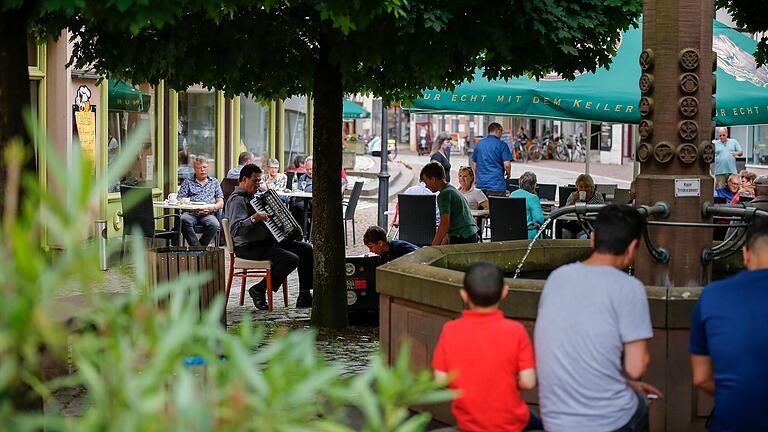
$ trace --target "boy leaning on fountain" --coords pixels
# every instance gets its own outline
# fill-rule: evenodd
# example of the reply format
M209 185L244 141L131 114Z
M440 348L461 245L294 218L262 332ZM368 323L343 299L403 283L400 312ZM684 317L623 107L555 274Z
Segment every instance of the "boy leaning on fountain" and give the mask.
M445 172L443 167L440 163L433 161L424 166L420 174L420 179L431 192L440 192L437 197L437 203L440 214L440 222L433 240L432 245L445 244L446 237L450 244L456 244L477 243L479 239L477 226L467 202L461 193L453 186L445 181Z
M461 317L445 324L434 352L433 367L436 379L441 380L450 377L449 387L459 392L451 407L460 429L470 431L510 431L537 430L542 428L540 420L530 410L519 394L519 390L529 390L535 387L536 379L534 354L530 339L524 326L518 322L504 317L499 308L499 302L509 293L501 272L493 263L477 262L470 267L465 276L460 296L470 309L462 311Z

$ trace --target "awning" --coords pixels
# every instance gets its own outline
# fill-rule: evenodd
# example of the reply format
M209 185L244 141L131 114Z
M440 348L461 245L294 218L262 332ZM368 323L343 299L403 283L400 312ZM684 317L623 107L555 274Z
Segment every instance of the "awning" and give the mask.
M602 68L593 73L583 73L571 81L566 81L556 75L543 77L539 81L525 77L490 81L482 76L482 70L477 70L473 81L461 83L453 92L429 90L423 92L423 97L415 101L412 111L446 114L465 113L498 115L637 124L640 120L638 109L640 92L638 84L641 72L638 60L642 47L642 29L638 28L624 32L610 69ZM716 110L715 123L721 126L768 124L768 67L757 67L753 56L757 42L720 22L714 20L713 37L713 49L718 55Z
M123 81L110 81L109 86L109 92L108 96L109 110L119 111L142 112L148 112L150 107L151 96L135 87Z
M370 118L370 112L368 111L358 104L349 100L345 99L343 101L343 119L348 120L357 119L361 119Z

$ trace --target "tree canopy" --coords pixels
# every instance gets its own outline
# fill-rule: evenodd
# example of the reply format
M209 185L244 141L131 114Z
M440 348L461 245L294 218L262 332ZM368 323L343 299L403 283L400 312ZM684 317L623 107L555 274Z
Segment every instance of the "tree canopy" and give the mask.
M314 131L315 179L312 225L315 254L313 324L334 327L346 325L346 302L344 274L344 248L341 219L341 195L338 185L341 166L340 132L341 104L344 93L369 93L389 101L408 100L417 97L424 88L451 88L469 77L480 66L491 79L531 74L537 76L555 71L571 78L575 71L589 71L608 64L621 32L636 23L642 9L641 0L501 1L411 1L311 0L254 2L214 0L130 1L108 2L101 6L82 0L70 0L72 7L41 12L37 24L50 35L57 35L61 28L68 28L74 43L73 61L78 68L90 68L107 77L154 83L163 80L172 88L181 91L194 84L219 89L230 95L244 93L264 99L278 99L296 95L311 95L314 99ZM126 12L110 13L114 8L125 8ZM132 13L126 23L117 22Z
M751 33L761 33L768 32L768 17L765 12L768 10L768 1L764 0L716 0L715 4L717 8L722 8L728 11L737 25L743 29ZM755 57L759 66L768 63L768 36L763 35L759 41Z

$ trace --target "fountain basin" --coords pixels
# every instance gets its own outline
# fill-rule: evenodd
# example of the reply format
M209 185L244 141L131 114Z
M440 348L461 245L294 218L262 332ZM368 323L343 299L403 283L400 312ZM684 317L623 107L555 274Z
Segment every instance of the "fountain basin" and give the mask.
M381 344L391 362L397 357L400 345L406 339L411 345L411 361L414 369L431 369L432 354L444 323L459 316L464 307L458 292L462 285L465 270L475 261L489 261L499 266L505 274L511 275L528 247L528 240L421 248L413 253L377 268L377 289L380 294L380 332ZM691 315L702 287L672 287L646 286L654 335L649 344L651 361L645 380L661 389L665 397L651 405L651 431L705 430L704 423L712 407L712 398L692 386L688 348ZM500 305L504 315L522 322L532 338L540 294L545 282L540 275L562 265L586 258L591 252L588 240L538 240L527 259L519 279L505 278L511 293ZM713 274L725 276L742 268L740 253L714 264ZM431 411L440 421L455 424L448 403L416 408ZM532 407L538 404L536 390L523 393L524 398ZM526 278L532 271L538 279Z

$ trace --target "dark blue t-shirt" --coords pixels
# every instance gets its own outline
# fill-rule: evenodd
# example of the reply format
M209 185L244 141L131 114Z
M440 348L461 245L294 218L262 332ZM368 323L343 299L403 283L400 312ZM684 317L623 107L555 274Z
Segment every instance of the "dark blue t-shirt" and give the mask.
M406 241L398 240L389 240L389 252L382 253L381 257L383 262L388 262L392 260L396 259L417 249L418 247Z
M768 431L768 390L768 312L768 270L743 271L733 277L712 283L705 287L693 313L690 337L689 352L698 355L709 355L712 360L715 383L715 407L711 420L710 431Z
M494 135L489 135L478 142L472 156L472 160L476 163L477 167L476 178L477 182L476 186L480 189L496 192L502 192L506 191L506 183L504 177L504 162L513 160L512 154L508 146Z

